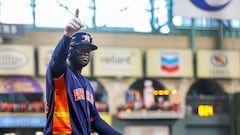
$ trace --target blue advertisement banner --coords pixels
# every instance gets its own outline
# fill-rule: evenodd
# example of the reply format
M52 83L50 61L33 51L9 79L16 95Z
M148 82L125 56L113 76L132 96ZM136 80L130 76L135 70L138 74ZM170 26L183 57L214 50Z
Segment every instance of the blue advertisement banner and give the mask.
M25 29L24 25L16 24L8 24L0 23L0 36L5 37L11 38L12 36L12 38L19 37L23 37L25 34Z
M0 116L0 127L43 127L45 124L46 120L45 116Z

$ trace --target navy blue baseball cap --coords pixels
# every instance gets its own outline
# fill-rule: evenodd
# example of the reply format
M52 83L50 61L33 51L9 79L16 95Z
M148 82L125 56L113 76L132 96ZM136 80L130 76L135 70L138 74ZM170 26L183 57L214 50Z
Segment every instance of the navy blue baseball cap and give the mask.
M93 39L89 33L83 32L79 32L75 33L72 37L70 44L71 47L85 47L90 49L90 51L96 50L97 48L98 47L94 44L93 43Z

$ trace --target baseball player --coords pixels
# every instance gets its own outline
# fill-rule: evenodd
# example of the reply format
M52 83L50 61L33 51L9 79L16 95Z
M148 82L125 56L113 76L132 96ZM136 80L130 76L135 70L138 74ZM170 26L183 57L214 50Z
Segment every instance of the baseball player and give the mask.
M82 32L78 32L83 26L81 22L78 18L78 12L76 9L76 17L72 18L67 24L64 31L64 34L58 43L54 50L47 70L46 77L46 111L47 121L44 130L44 135L90 135L92 129L100 135L123 135L121 133L109 125L103 120L100 117L95 105L94 91L88 80L81 73L82 68L88 65L90 58L90 53L98 48L93 43L92 36L88 33Z

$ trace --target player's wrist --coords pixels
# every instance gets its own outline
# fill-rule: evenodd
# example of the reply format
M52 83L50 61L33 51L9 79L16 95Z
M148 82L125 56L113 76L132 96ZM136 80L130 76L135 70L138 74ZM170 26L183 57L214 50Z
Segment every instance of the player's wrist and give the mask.
M71 38L73 34L66 31L64 31L64 35L67 37Z

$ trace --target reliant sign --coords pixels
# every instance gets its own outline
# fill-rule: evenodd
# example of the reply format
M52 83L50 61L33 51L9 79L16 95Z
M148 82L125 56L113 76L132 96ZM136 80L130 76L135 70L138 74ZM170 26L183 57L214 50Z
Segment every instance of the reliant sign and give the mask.
M100 47L95 53L94 51L93 66L93 72L94 76L117 77L141 77L142 75L142 53L140 49L138 48L130 48L110 47Z

